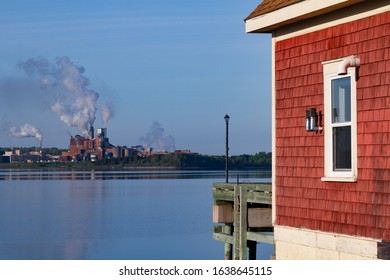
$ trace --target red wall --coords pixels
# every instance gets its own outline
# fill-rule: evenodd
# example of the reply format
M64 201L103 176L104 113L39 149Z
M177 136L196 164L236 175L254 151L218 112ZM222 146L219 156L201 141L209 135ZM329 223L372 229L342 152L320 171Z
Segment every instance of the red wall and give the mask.
M390 240L390 11L386 13L285 40L276 43L275 65L276 75L276 203L277 224L295 227ZM319 111L324 112L323 81L322 62L356 54L362 60L357 85L358 181L353 183L322 182L320 178L324 176L324 133L305 132L305 111L312 106Z

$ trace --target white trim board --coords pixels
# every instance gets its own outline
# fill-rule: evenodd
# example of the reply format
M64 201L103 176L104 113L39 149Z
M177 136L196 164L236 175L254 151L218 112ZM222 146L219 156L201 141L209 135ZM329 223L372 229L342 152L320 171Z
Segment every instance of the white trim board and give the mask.
M324 29L341 24L364 18L389 11L390 11L390 4L388 0L378 0L376 1L365 1L354 6L337 10L331 13L322 14L321 16L313 17L319 13L310 14L310 17L302 18L297 19L294 24L289 24L285 25L281 24L277 27L275 26L266 30L256 29L256 27L252 30L250 26L251 25L250 20L256 20L260 22L265 21L265 17L259 17L246 21L246 33L267 33L273 31L276 41L279 41L298 36ZM287 7L268 14L270 16L278 11L283 13L286 19ZM309 3L316 0L307 0L299 3ZM298 3L294 5L300 4Z

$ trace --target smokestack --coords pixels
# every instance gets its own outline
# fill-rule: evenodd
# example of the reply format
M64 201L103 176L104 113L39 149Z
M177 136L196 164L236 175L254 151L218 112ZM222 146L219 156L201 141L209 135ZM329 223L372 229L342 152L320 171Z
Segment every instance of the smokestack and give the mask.
M89 132L90 141L91 140L95 139L94 138L94 128L91 124Z
M107 135L106 128L98 128L97 133L98 131L98 136L103 139L107 137Z
M42 138L40 141L39 156L39 161L42 161L43 160L42 153Z

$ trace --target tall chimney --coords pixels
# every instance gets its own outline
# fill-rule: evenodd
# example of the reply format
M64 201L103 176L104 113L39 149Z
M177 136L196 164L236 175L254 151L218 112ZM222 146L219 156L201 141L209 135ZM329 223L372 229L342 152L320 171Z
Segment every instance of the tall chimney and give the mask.
M89 132L90 140L93 140L94 136L94 128L91 124Z
M42 153L42 138L40 141L39 156L39 161L42 161L43 160Z

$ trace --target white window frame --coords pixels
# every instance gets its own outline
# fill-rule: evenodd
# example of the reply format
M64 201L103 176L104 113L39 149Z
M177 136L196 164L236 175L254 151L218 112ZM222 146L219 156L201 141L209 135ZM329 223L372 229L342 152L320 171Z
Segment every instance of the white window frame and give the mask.
M324 142L325 146L324 149L325 153L324 157L325 161L325 167L323 181L357 182L357 120L356 97L356 68L352 67L348 68L348 73L342 76L338 75L338 67L343 59L338 59L323 63L324 87ZM351 77L351 121L347 123L343 123L351 126L351 170L334 170L333 137L333 127L340 126L337 124L332 124L332 116L331 112L332 102L331 98L332 80L345 77Z

